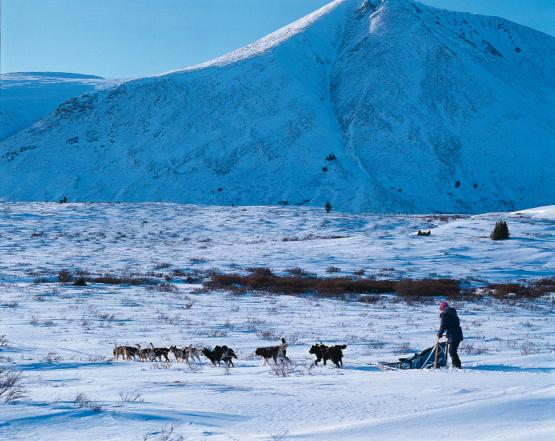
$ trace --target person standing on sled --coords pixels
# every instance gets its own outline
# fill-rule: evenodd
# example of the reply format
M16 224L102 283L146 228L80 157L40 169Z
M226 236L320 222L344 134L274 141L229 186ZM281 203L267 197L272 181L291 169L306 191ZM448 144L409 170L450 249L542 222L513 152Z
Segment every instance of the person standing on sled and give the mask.
M437 335L440 339L445 332L449 343L449 354L451 357L452 365L457 368L461 368L461 362L457 352L460 342L463 341L463 335L458 316L455 308L449 306L447 302L443 302L439 305L441 324Z

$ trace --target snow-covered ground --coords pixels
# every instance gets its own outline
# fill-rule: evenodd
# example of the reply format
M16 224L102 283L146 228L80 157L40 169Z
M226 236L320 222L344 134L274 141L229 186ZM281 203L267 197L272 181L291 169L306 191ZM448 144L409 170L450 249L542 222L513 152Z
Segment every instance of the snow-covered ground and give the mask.
M511 305L487 299L457 303L466 339L460 347L464 370L381 372L372 363L409 354L433 344L438 320L436 302L408 304L386 295L375 303L301 297L199 291L197 285L174 281L175 289L163 291L143 286L61 285L53 280L60 268L117 274L145 274L215 268L235 272L255 265L280 270L297 266L324 275L328 266L338 266L344 274L364 268L368 274L388 277L438 275L470 279L474 282L554 276L555 206L527 211L443 219L421 216L351 215L306 208L230 207L202 207L165 204L71 204L13 203L0 205L0 335L5 334L8 344L0 349L0 362L22 372L28 397L13 405L0 405L0 439L35 440L154 440L183 438L187 440L430 440L445 436L453 440L552 440L555 436L555 340L554 305L550 298ZM238 353L237 367L228 370L212 366L111 361L113 344L160 344L231 345ZM256 347L274 344L283 335L289 340L288 354L294 361L294 371L282 378L251 355ZM316 341L347 344L343 370L327 367L311 368L308 349ZM507 219L513 238L500 243L486 238L497 219ZM76 395L85 393L97 408L74 406ZM138 392L141 400L123 403L120 394ZM416 229L432 229L431 237L415 237Z
M411 277L439 276L478 281L515 281L522 278L546 277L555 274L555 206L513 213L494 213L472 216L402 216L363 214L324 213L324 209L296 207L217 207L154 203L122 204L0 203L0 272L5 280L30 282L35 277L56 275L60 269L80 270L99 273L145 273L165 264L184 270L203 270L216 269L228 271L262 265L278 271L298 267L324 276L328 267L335 266L347 273L362 269L369 275L381 277ZM508 222L511 234L510 241L495 242L488 239L495 222L503 219ZM430 237L415 236L418 229L433 231Z

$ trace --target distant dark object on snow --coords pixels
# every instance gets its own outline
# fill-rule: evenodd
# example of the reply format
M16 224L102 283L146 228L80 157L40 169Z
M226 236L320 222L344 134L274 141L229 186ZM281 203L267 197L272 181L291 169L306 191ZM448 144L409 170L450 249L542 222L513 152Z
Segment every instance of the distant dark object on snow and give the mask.
M328 201L326 202L324 207L327 213L331 212L332 210L332 206L330 202Z
M510 234L508 226L506 222L504 221L499 221L497 222L496 222L495 226L490 236L492 240L505 240L509 238Z
M75 286L87 286L87 283L85 278L84 277L80 277L74 281L73 284Z
M425 231L418 230L417 236L430 236L431 234L431 230Z

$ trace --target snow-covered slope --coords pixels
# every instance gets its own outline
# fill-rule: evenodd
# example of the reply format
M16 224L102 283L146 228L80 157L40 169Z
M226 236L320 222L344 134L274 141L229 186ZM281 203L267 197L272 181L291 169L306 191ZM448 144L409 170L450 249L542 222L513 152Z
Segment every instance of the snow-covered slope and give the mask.
M0 141L29 126L48 115L59 105L69 99L85 93L111 86L114 82L96 76L56 72L19 72L15 73L0 74Z
M211 204L295 204L322 205L329 200L336 209L411 212L472 212L523 208L552 203L555 199L555 111L555 38L501 19L439 10L406 0L339 0L254 44L208 63L168 74L127 82L112 90L88 94L61 105L52 116L0 144L0 198L11 200L54 200L66 195L72 201L169 201Z
M439 322L437 305L443 298L413 298L406 302L387 294L366 303L313 295L297 296L199 290L200 285L187 283L187 276L202 271L242 272L252 266L266 266L277 272L296 267L328 277L327 267L338 267L336 275L351 276L355 270L380 278L443 276L463 278L476 287L488 282L552 277L555 272L553 205L519 213L501 213L472 216L433 216L324 213L322 208L292 207L202 207L179 204L98 204L0 203L0 367L21 371L26 396L9 406L0 402L0 440L21 441L170 441L391 441L448 439L455 441L553 441L555 437L555 304L552 296L537 300L512 298L504 300L468 296L448 300L458 311L465 336L459 350L464 370L419 370L380 372L374 363L409 356L435 343ZM204 357L200 363L166 363L111 360L114 344L147 345L151 342L157 346L231 346L238 354L235 368L213 367ZM91 273L169 279L165 286L87 283L87 287L58 283L56 275L63 268ZM287 339L292 372L280 375L253 354L256 347L276 345L282 335ZM320 341L330 344L346 344L343 369L313 364L309 346ZM511 229L511 240L493 241L486 237L497 219L506 219ZM430 227L432 236L417 237L415 230ZM82 393L94 403L76 401Z

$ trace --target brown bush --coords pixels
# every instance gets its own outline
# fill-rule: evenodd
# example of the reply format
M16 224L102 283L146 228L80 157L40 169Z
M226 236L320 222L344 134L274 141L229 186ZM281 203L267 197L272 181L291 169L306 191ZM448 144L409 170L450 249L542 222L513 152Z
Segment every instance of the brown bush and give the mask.
M405 279L398 282L396 286L396 291L398 295L405 297L428 297L441 296L452 297L461 295L460 283L458 280L450 279L423 279L419 280Z
M541 294L555 293L555 278L547 278L543 279L540 279L535 281L532 285L535 291L543 293Z
M116 285L128 285L132 286L149 285L155 285L159 282L155 279L143 277L125 276L104 275L97 277L88 277L84 279L88 282L93 283Z
M61 270L58 274L58 279L60 283L67 283L74 282L74 285L79 286L85 286L89 283L93 283L115 285L129 285L133 286L146 285L155 285L159 284L158 279L141 276L127 275L121 276L107 274L99 276L93 276L84 272L78 272L74 276L69 270Z
M390 293L395 291L395 283L391 281L382 281L371 279L354 279L346 277L331 277L327 278L309 277L306 273L283 276L274 275L268 268L253 268L248 275L232 274L221 274L213 273L204 287L215 289L228 289L240 291L264 291L276 293L293 294L313 293L323 295L337 295L360 293Z
M380 298L379 296L375 295L371 295L367 296L364 296L359 298L358 301L361 303L373 304L378 302Z
M498 299L535 299L543 296L549 293L555 293L555 279L551 278L544 279L540 279L526 284L509 283L501 284L491 284L487 286L486 291L487 294Z
M250 291L257 291L290 295L315 294L323 296L340 297L347 295L396 293L400 298L409 301L430 299L441 296L451 298L472 296L476 294L476 289L461 289L461 281L453 279L404 279L399 281L391 280L378 280L369 277L363 278L341 276L337 277L320 277L303 271L297 268L288 270L286 276L275 275L269 268L250 268L248 273L243 275L235 273L225 274L211 273L208 280L204 285L204 289L224 289L239 293ZM535 299L551 292L555 293L555 278L545 278L524 285L515 283L487 285L485 292L495 298L500 299ZM357 299L362 302L373 303L379 300L379 296L366 296Z
M65 269L63 269L59 271L58 275L58 279L60 283L68 283L72 281L73 279L73 277L69 270Z

